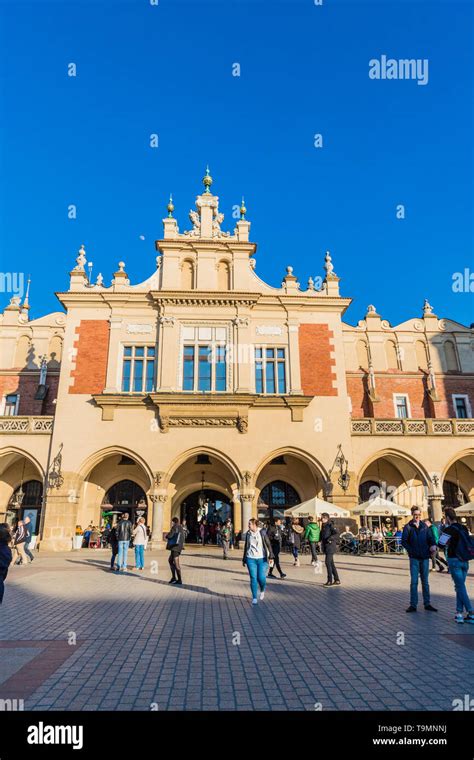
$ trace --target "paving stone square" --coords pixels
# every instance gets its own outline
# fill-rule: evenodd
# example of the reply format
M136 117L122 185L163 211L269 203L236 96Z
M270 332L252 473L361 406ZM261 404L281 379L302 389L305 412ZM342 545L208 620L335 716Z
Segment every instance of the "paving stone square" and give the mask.
M439 612L427 613L421 605L416 614L407 615L409 576L407 559L394 556L360 557L336 556L343 585L329 589L322 588L326 576L315 571L306 555L300 567L294 567L289 555L282 556L286 580L269 580L265 600L254 607L251 603L248 576L241 562L241 551L233 551L229 561L224 561L218 548L188 546L182 556L184 587L170 586L166 551L147 552L144 572L110 573L108 550L89 550L60 554L37 554L32 565L11 568L7 581L4 603L0 609L0 699L24 699L24 710L320 710L453 710L452 701L474 692L474 626L454 624L454 586L447 573L430 574L433 603ZM468 590L474 595L473 574L468 579ZM152 562L158 562L158 573L152 572Z

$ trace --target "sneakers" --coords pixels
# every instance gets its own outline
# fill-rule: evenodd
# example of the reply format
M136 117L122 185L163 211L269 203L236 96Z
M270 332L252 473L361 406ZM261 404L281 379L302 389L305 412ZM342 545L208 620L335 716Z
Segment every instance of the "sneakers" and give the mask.
M436 612L439 611L430 604L424 607L425 610L428 611Z
M467 614L464 619L464 622L474 624L474 612L471 612Z
M341 582L340 580L336 580L333 585L339 586L340 584L341 586Z
M410 605L406 610L407 613L412 613L417 611L417 608L412 605Z
M323 587L327 588L332 587L333 583L328 581L324 584L323 583Z
M260 594L260 600L263 601L265 597L265 593L263 590Z
M283 579L287 577L288 576L284 573L281 573L280 578L281 579Z
M178 582L177 581L176 578L172 578L168 583L170 584L174 584Z
M459 624L463 624L464 622L464 618L462 613L457 613L454 618L456 623Z
M258 601L255 597L253 600L252 598L252 603L253 605L257 605L258 603Z
M314 560L312 560L311 564L313 567L316 566L317 562Z

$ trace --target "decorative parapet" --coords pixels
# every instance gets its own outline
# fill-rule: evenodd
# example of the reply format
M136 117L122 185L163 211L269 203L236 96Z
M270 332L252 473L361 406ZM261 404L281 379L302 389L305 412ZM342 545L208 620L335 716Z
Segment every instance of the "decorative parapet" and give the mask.
M470 435L474 435L474 419L384 419L364 418L351 421L351 435L358 435Z
M0 416L0 434L51 434L53 426L53 416L41 416L37 417L31 416Z

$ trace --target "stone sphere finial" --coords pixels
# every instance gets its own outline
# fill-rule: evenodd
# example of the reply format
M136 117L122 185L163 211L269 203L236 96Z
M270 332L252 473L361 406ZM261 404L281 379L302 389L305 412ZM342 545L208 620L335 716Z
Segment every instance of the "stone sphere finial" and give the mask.
M202 180L205 188L205 193L208 194L210 193L210 188L213 182L213 178L210 174L209 166L207 166L206 169L206 173Z
M173 213L174 209L175 208L173 203L172 194L170 194L168 205L167 204L168 217L171 218L173 217Z

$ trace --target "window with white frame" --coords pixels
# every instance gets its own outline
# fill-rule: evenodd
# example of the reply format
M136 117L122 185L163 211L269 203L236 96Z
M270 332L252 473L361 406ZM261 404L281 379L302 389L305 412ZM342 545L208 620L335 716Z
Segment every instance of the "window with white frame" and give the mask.
M410 411L408 395L406 394L394 394L394 402L395 416L400 419L405 419L410 417Z
M144 393L153 391L155 374L155 357L156 351L155 346L145 345L125 345L123 349L122 378L122 392Z
M453 394L452 398L453 400L453 405L456 418L461 419L466 419L472 417L472 411L470 401L468 396L464 394Z
M226 392L228 387L226 340L227 335L225 326L184 326L182 333L182 390L192 392Z
M6 416L16 416L18 413L20 394L8 394L4 397L3 410L3 414Z
M287 381L286 380L286 356L284 347L275 347L265 346L265 347L255 347L255 385L256 393L267 394L286 394Z

